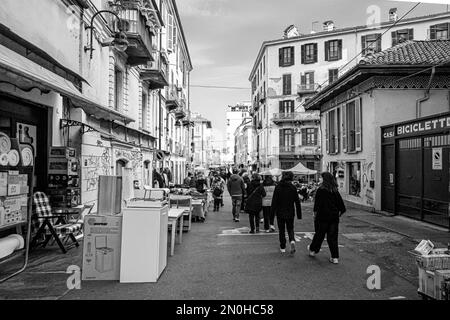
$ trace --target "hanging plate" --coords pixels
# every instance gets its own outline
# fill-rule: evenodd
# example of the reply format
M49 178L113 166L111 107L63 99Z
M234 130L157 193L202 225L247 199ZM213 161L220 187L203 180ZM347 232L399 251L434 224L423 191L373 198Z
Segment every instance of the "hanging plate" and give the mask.
M9 137L5 133L1 132L0 133L0 154L4 153L8 153L11 149L11 141Z
M10 150L10 152L8 154L8 161L10 166L17 166L19 164L20 160L20 156L17 150Z
M7 153L4 153L0 154L0 165L3 166L7 166L8 164L8 155Z
M33 165L33 153L31 148L29 147L23 147L21 150L22 159L24 167L25 166L29 166Z

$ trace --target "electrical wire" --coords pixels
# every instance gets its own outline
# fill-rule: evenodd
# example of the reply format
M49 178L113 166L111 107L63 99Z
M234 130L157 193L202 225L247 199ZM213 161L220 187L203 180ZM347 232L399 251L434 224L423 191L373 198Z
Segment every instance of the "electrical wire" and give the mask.
M201 88L218 89L227 89L244 90L251 90L251 88L243 87L234 87L220 86L216 86L198 85L190 85L190 87L197 88Z

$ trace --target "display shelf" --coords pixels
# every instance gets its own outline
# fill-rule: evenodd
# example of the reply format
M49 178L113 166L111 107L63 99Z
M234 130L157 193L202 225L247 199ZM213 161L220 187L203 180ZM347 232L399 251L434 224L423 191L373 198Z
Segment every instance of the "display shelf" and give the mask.
M16 223L3 226L0 226L0 231L2 231L10 229L17 227L22 226L27 224L27 221L21 221Z

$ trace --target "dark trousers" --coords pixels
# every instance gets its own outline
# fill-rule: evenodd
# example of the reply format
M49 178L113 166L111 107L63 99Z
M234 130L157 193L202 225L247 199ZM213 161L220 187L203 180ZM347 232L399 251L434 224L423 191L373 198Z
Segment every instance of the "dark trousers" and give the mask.
M255 213L251 212L253 213L248 212L249 216L250 226L251 231L259 231L260 216L260 212Z
M288 238L289 236L289 242L294 241L295 241L294 230L294 217L290 218L277 217L277 221L279 232L280 249L285 249L286 247L286 238L285 233L287 228Z
M331 254L331 258L339 258L338 239L338 230L339 222L333 222L315 221L315 234L312 242L310 246L310 251L318 253L321 248L323 242L326 234L328 244Z
M270 226L270 225L274 225L274 214L273 214L270 206L263 206L264 227L265 230L269 230Z
M219 210L220 204L222 200L222 198L215 198L214 201L214 211Z

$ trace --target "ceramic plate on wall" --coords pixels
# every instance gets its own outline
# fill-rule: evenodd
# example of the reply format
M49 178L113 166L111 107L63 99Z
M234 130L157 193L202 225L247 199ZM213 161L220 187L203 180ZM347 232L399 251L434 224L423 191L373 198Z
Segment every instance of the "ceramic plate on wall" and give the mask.
M0 155L0 165L3 166L7 166L9 161L8 159L8 155L7 153L3 153L1 154Z
M17 166L19 164L20 160L20 156L17 150L10 150L10 152L8 154L8 161L10 166Z
M33 165L33 153L31 148L29 147L24 147L21 149L21 153L24 167L25 166L29 166Z
M0 154L4 153L8 153L11 149L11 141L9 137L5 133L1 132L0 133Z

